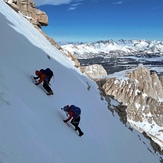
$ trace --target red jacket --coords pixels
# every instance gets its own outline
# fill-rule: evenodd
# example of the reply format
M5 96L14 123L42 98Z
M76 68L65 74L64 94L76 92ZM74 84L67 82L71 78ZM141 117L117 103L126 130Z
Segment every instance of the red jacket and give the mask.
M36 85L38 85L44 81L46 77L45 73L44 75L40 70L37 74L38 77L40 78Z
M75 114L75 113L71 111L67 111L69 116L65 121L66 122L67 122L76 115Z

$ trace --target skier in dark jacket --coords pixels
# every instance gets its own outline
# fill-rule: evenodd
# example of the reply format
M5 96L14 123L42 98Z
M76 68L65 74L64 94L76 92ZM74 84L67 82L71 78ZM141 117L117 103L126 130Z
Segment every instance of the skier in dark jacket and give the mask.
M45 74L40 71L36 70L35 73L37 77L32 77L36 80L39 79L35 84L36 85L38 85L42 83L43 81L43 86L46 91L47 91L47 95L53 95L53 92L49 85L49 80L46 74Z
M81 130L79 126L78 127L80 120L80 114L77 114L74 110L75 106L73 105L70 106L68 105L63 108L60 109L63 110L67 113L69 117L65 120L62 120L66 123L70 120L71 120L71 124L75 127L75 131L76 129L79 133L79 136L82 136L84 134ZM79 109L81 108L76 107Z

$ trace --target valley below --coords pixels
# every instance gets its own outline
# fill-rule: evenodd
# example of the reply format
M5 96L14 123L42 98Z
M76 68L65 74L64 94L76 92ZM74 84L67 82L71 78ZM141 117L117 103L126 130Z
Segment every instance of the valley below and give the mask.
M99 57L84 59L78 59L78 60L82 66L86 66L96 64L102 65L107 72L108 75L117 72L134 68L138 66L139 64L143 64L143 65L151 70L151 74L153 72L155 72L160 75L163 75L163 58L159 56L153 55L142 56L138 54L134 56L130 55L122 57L110 57L112 58Z

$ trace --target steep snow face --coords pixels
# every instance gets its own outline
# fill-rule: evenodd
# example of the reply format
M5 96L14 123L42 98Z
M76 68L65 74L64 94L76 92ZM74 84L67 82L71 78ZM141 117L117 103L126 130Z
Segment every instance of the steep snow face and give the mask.
M136 131L131 132L119 122L118 118L112 116L107 109L107 102L100 100L99 92L95 83L82 74L74 67L73 63L48 42L22 15L15 12L1 0L0 1L0 20L1 24L0 37L1 41L0 46L0 129L0 162L7 163L66 163L87 163L112 162L117 163L121 162L144 163L159 163L161 156L153 151L148 140ZM73 129L64 124L62 120L67 118L60 108L68 104L74 104L78 106L82 109L82 113L80 126L84 133L84 137L79 137ZM30 75L34 75L34 70L49 67L53 70L55 76L51 82L51 86L54 92L54 96L47 96L40 86L35 86L31 81ZM89 91L87 90L88 82L90 87ZM115 105L112 99L112 105Z
M111 40L107 40L109 41L100 41L92 43L87 44L78 44L74 45L72 44L62 45L62 48L65 49L69 51L76 56L76 57L81 59L84 58L84 59L97 57L101 56L105 57L120 56L136 54L141 54L139 53L148 54L153 53L157 54L158 53L162 55L163 53L163 42L157 41L136 40L120 40L116 42Z

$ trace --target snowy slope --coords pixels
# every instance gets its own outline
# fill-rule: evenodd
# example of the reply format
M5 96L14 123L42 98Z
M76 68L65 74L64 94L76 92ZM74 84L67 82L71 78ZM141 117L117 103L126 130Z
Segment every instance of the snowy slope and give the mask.
M132 132L120 123L118 118L114 117L107 109L107 102L100 100L99 92L95 83L80 73L79 70L75 69L72 62L64 56L54 47L25 19L19 14L15 12L1 0L0 1L0 24L1 28L0 33L1 38L0 49L0 162L3 163L88 163L114 163L124 162L141 163L155 163L159 162L160 157L158 153L154 153L150 145L149 141L145 139L142 135L135 131ZM80 126L84 132L84 136L80 138L73 129L65 125L62 120L66 118L65 114L61 111L61 107L68 104L74 104L82 108L82 114ZM31 82L30 75L34 75L34 70L49 67L55 72L55 78L50 82L54 91L54 96L47 96L40 86L36 86ZM87 91L87 82L91 85L91 89ZM51 57L50 60L47 55Z

